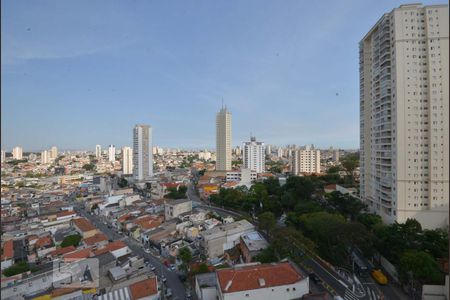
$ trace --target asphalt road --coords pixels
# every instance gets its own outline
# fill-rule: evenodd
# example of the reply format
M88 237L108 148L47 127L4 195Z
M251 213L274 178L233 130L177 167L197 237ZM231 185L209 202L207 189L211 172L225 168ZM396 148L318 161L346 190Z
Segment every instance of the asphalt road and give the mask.
M165 284L166 288L171 288L173 295L171 299L177 300L185 299L186 293L185 287L181 281L176 273L171 271L159 261L159 259L150 254L145 253L143 249L139 243L131 238L121 235L117 233L112 229L108 228L107 225L103 224L101 217L89 214L84 209L84 207L76 206L76 212L89 220L101 231L111 239L116 240L121 240L132 250L134 254L141 256L148 259L152 265L156 268L155 272L158 277L161 278L161 274L165 276L167 280Z

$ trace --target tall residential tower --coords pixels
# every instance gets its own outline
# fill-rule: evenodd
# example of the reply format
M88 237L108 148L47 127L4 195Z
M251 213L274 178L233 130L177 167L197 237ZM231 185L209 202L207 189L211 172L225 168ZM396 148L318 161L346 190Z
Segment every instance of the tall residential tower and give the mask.
M216 118L216 171L224 171L231 170L232 160L232 148L231 114L226 107L222 107L222 109L217 113Z
M153 164L152 141L152 128L148 125L136 125L133 130L133 175L136 180L141 181L145 180L152 176L153 176Z
M249 169L258 173L263 173L265 170L265 147L263 142L257 142L255 137L251 137L249 142L243 142L243 168Z
M133 173L133 152L132 148L128 147L123 147L122 150L122 170L124 175L129 175Z
M448 225L449 197L449 71L449 18L448 5L423 6L419 3L401 6L385 14L381 18L360 42L360 166L361 170L360 193L363 200L368 204L370 209L380 215L386 223L403 222L408 218L415 218L426 228L434 228Z

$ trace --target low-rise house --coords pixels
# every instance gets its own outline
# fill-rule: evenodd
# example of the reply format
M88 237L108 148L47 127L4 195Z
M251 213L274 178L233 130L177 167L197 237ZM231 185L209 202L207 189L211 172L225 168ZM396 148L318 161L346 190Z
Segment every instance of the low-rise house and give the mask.
M88 238L82 240L83 244L89 247L92 246L101 247L106 245L107 243L108 245L108 238L105 234L101 233L98 233Z
M11 239L6 241L5 241L2 246L3 252L2 250L1 259L1 270L3 270L13 265L14 263L14 249L13 240Z
M56 220L63 220L75 218L77 215L75 211L71 210L63 210L65 211L58 212L56 215Z
M109 292L98 297L98 300L118 299L143 300L157 300L161 299L161 292L158 285L157 277L153 277L136 282L128 286L123 287Z
M116 241L107 244L101 248L99 248L93 252L95 256L103 254L107 252L110 252L117 258L127 255L132 252L124 242L119 240L120 241Z
M161 199L152 200L147 206L145 210L147 213L156 214L157 214L164 211L164 209L165 199L161 198Z
M71 220L72 224L76 231L80 233L84 239L91 237L98 233L98 229L89 221L85 218L79 218Z
M196 294L199 300L216 300L217 298L217 280L216 273L213 272L209 273L199 274L195 276L195 288Z
M59 248L49 253L48 256L53 260L63 256L63 255L76 251L76 248L72 245L69 246L60 248Z
M37 257L41 258L46 257L48 253L52 252L57 249L56 248L53 240L51 236L50 235L46 235L46 236L41 237L36 241L35 246Z
M246 233L253 232L255 229L254 225L244 219L236 222L215 227L211 229L204 231L200 233L201 240L200 241L200 245L202 249L204 254L211 258L219 257L219 256L223 255L225 250L231 249L240 244L240 236Z
M182 214L187 213L192 211L192 201L188 199L178 199L176 200L172 200L166 201L165 206L165 216L166 220L169 220L177 217Z
M255 231L249 233L243 234L240 238L240 242L241 250L245 263L249 263L253 261L253 258L257 255L263 250L269 246L269 244L259 232Z
M256 299L260 300L283 299L300 299L305 295L309 293L309 278L301 273L299 269L290 262L280 262L282 263L237 265L232 268L216 270L218 299L222 300L235 299Z

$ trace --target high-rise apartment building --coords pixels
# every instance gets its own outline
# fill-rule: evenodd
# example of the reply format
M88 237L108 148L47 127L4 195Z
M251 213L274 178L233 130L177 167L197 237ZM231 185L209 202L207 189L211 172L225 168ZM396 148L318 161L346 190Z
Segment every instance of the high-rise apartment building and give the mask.
M338 149L334 149L332 152L332 161L335 162L339 162L340 158L340 150Z
M116 150L114 145L109 145L108 152L108 158L109 162L115 162L116 158L115 159L116 154Z
M51 147L51 148L49 152L50 159L56 159L58 155L58 150L56 146L55 146Z
M266 155L271 155L271 145L266 145L265 152Z
M368 204L370 209L380 215L385 222L404 222L408 218L416 218L425 229L448 225L449 193L449 19L448 5L423 6L419 3L401 6L385 14L381 18L360 42L360 196Z
M47 164L49 163L50 155L49 151L45 150L41 152L41 156L40 161L41 159L41 164Z
M6 152L2 150L1 151L1 163L5 162L6 158Z
M23 148L19 146L17 146L13 148L12 155L13 155L13 159L17 160L21 160L23 157Z
M316 150L312 144L311 146L307 146L302 149L291 150L291 174L298 175L302 173L320 173L320 150Z
M95 155L97 159L101 157L102 155L101 149L101 145L96 145L95 148Z
M231 170L232 166L232 138L231 123L232 121L231 114L226 107L222 107L220 111L216 114L216 171L222 171Z
M153 176L153 164L152 141L152 128L148 125L136 125L133 130L133 175L136 180L141 181Z
M133 151L131 147L123 147L122 150L122 170L124 175L129 175L133 173Z
M265 170L265 147L263 142L257 142L255 137L251 137L249 142L243 142L243 168L248 169L252 171L256 171L258 173L263 173Z

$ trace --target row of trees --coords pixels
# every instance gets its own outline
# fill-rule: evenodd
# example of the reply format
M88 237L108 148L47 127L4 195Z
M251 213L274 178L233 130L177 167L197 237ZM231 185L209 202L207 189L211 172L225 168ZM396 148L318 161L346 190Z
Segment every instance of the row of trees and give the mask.
M286 184L281 187L277 179L269 179L262 183L256 183L249 190L245 188L229 189L221 189L219 194L210 196L210 200L218 205L240 210L258 216L259 225L261 229L267 233L271 239L271 246L261 254L260 261L277 260L284 252L283 243L274 242L281 238L277 226L277 220L283 213L287 215L286 222L289 231L282 232L289 235L292 240L293 231L301 234L298 244L307 244L323 258L338 266L349 266L348 249L354 246L358 247L367 257L372 257L375 249L397 266L403 281L412 274L415 279L425 283L442 283L443 277L436 262L437 258L448 258L448 233L444 230L422 230L419 223L414 220L409 220L403 224L383 225L379 216L368 213L366 205L354 197L336 192L324 195L323 187L331 177L327 178L314 176L300 177L293 176L288 178ZM422 268L427 263L427 268Z

